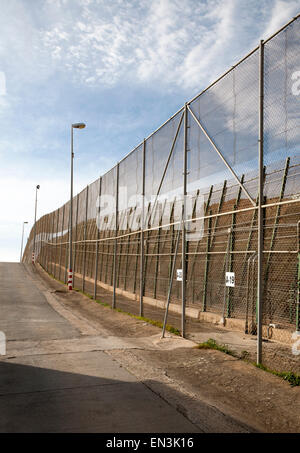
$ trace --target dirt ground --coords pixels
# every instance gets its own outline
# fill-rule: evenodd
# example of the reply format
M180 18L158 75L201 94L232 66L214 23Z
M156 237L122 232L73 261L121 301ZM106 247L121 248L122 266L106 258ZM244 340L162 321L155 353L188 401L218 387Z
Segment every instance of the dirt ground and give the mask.
M197 339L218 334L218 328L212 327L204 323L198 323L198 335L189 342L179 338L175 347L169 349L164 340L160 339L161 329L101 305L85 296L76 292L68 293L63 285L49 277L41 268L37 267L38 274L51 290L63 308L88 322L94 328L100 325L113 336L136 339L138 347L127 349L113 349L108 351L111 356L152 390L175 407L194 423L203 423L203 411L207 411L207 417L217 416L221 412L240 422L242 432L244 426L262 432L300 432L300 388L291 386L280 378L263 371L244 361L217 351L196 349ZM102 293L98 296L104 302L111 303L111 295ZM138 340L152 338L148 347L146 341L142 347ZM249 348L254 341L247 338ZM173 336L167 332L167 337Z

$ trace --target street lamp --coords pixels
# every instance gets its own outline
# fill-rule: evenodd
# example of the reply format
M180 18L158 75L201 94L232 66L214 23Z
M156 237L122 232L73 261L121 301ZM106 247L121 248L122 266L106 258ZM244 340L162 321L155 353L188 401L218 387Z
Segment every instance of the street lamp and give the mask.
M36 188L35 206L35 211L34 228L34 241L33 245L32 260L32 264L36 263L35 262L35 253L36 235L36 225L37 207L37 192L40 188L40 185L37 185Z
M22 233L21 249L20 256L20 262L22 262L23 247L24 231L24 225L29 223L26 221L23 222Z
M73 224L72 226L73 216L73 161L74 157L73 146L73 129L84 129L86 125L84 124L86 123L75 123L71 125L71 177L70 200L70 207L69 230L69 250L68 283L68 289L72 291L73 285L73 273L72 266L73 268L72 257L72 232Z

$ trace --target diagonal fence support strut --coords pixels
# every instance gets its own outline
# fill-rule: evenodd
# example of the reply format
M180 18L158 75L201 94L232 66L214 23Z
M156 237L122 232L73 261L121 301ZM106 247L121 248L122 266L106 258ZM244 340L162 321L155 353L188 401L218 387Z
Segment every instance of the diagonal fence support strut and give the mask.
M163 173L160 182L159 186L157 190L156 197L152 207L151 210L149 217L149 221L151 224L152 215L156 205L158 198L168 167L170 161L174 150L175 146L180 130L184 115L184 111L180 118L177 128L171 147L166 164L165 165Z
M242 182L240 180L234 171L221 152L207 132L192 110L188 104L187 107L191 115L204 134L215 150L223 162L229 170L249 200L253 206L256 206L256 204Z
M262 324L263 318L262 314L263 308L263 283L262 279L263 269L263 259L264 237L263 231L264 227L263 211L264 181L264 104L264 41L260 40L259 57L259 118L258 116L259 124L258 149L258 175L259 179L258 184L258 230L257 247L258 251L257 260L257 303L256 307L257 323L257 363L258 365L262 363Z
M181 229L181 224L180 227L177 232L175 249L173 257L172 267L171 271L169 287L168 292L166 307L164 318L163 328L162 333L162 337L160 338L164 338L167 322L169 308L171 297L175 269L176 261L178 250L179 241Z

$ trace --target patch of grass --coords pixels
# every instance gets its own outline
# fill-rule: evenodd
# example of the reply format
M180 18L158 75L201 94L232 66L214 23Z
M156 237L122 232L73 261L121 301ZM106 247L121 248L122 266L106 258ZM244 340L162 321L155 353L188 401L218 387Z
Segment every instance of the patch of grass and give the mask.
M160 328L163 328L163 323L159 321L153 320L149 318L142 316L135 315L119 308L114 308L109 304L96 299L95 302L107 308L109 308L117 312L119 312L127 315L135 319L142 321ZM181 333L177 328L176 328L167 324L166 326L166 330L180 337ZM75 289L75 291L80 293L88 297L93 300L94 300L93 296L78 289Z
M127 312L119 308L113 308L108 304L96 300L96 302L108 307L114 310L115 311L125 314L133 318L147 323L153 325L157 327L163 328L163 324L162 322L150 319L143 316L135 315L129 312ZM176 335L180 336L181 334L179 330L167 324L166 326L166 330Z
M163 324L162 322L153 320L148 318L130 314L131 313L125 313L132 317L139 320L143 321L158 327L161 328L163 328ZM175 334L175 335L179 336L181 335L180 331L176 328L167 324L166 326L166 330L167 330L171 333Z
M85 296L92 300L94 299L92 295L88 293L83 292L82 290L75 288L73 288L74 291L80 293Z
M160 328L163 328L163 323L159 321L153 320L149 318L147 318L143 316L135 315L129 312L127 312L119 308L115 308L114 310L121 313L125 314L135 319L142 321ZM172 333L179 336L181 335L180 331L172 326L171 326L167 324L165 329Z
M281 372L283 373L279 373L281 378L282 377L285 380L289 382L292 387L296 386L300 386L300 375L297 374L293 372Z
M254 362L250 362L248 359L249 355L249 351L242 351L240 357L234 352L228 349L227 345L221 345L217 343L215 339L210 339L205 342L198 344L195 348L202 349L210 349L217 350L224 353L240 359L247 363L251 364L260 369L283 379L288 382L289 382L292 387L300 386L300 375L292 372L279 372L271 369L262 364L258 364Z
M237 357L236 353L235 352L230 350L225 344L221 345L217 343L215 339L210 338L205 342L201 343L196 346L197 349L210 349L217 350L231 356L236 357Z
M126 312L121 309L115 309L118 311L122 313L126 314L135 319L142 321L160 328L163 328L163 323L159 321L150 319L143 316L134 315L134 314L127 312ZM166 326L166 330L176 335L181 335L180 331L172 326L171 326L167 324Z
M297 374L292 372L279 372L271 369L262 364L252 363L258 368L281 378L289 382L292 387L299 386L300 386L300 375Z
M241 350L241 354L240 358L243 360L248 360L250 356L250 354L247 350L243 350L242 352Z
M96 302L104 307L112 309L111 305L107 303L103 302L99 300L95 300L95 302Z

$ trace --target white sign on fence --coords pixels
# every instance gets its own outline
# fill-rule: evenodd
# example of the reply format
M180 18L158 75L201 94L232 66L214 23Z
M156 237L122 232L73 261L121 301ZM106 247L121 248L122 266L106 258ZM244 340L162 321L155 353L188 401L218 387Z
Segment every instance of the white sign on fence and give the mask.
M181 281L183 280L182 269L177 269L177 281Z
M235 287L235 273L233 272L226 272L226 276L225 283L226 281L226 286L231 287Z
M6 336L4 332L0 331L0 355L6 355Z

